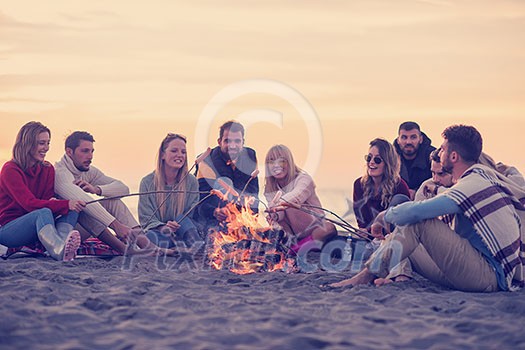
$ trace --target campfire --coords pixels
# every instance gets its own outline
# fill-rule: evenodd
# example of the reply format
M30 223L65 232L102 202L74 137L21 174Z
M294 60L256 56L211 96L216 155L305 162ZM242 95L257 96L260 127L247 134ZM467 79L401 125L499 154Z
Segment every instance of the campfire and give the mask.
M218 270L227 269L237 274L246 274L265 271L269 272L283 269L293 263L293 259L288 260L286 256L288 239L283 230L274 230L266 224L261 223L261 218L251 210L250 205L254 197L245 198L243 206L230 202L226 206L230 213L226 220L226 225L210 232L208 238L207 258L211 266Z

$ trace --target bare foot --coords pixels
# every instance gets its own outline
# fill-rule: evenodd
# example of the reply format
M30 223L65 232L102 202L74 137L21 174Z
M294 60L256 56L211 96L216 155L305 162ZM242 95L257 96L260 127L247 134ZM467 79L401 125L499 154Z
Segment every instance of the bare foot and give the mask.
M367 284L375 280L376 276L370 273L368 269L366 268L360 272L356 275L348 279L335 283L330 284L327 286L334 288L339 288L347 286L353 286L361 284Z
M348 286L353 286L352 279L351 277L350 279L346 279L339 282L334 283L330 284L328 284L328 287L335 288L340 288Z
M394 282L391 279L387 278L377 278L374 282L375 286L377 286L377 287L392 283Z
M402 282L409 281L411 278L407 276L403 275L396 276L393 280L388 278L377 278L374 282L375 285L379 287L380 286L381 286L395 282Z
M411 278L407 276L403 275L400 275L394 278L395 283L396 282L405 282L411 280Z

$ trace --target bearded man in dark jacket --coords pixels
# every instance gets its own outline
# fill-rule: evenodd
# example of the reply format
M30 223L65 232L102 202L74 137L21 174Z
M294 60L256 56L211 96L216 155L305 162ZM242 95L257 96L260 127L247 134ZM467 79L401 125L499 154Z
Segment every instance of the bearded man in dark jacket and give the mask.
M212 149L210 154L200 163L197 173L200 195L202 202L197 209L195 218L207 228L216 226L228 218L229 212L226 206L228 200L237 201L236 197L225 200L215 196L205 198L212 188L218 189L222 192L230 193L235 192L236 196L241 195L255 199L250 206L253 212L258 213L258 200L259 184L256 171L257 167L256 153L253 149L244 146L244 127L236 121L228 121L221 126L218 140L218 146ZM244 197L237 202L243 204Z
M432 177L430 157L430 153L436 149L431 145L431 141L424 132L421 132L420 127L417 123L410 121L402 123L399 127L397 139L392 143L400 157L401 163L400 175L408 185L411 193L411 199L413 199L416 191L424 181Z

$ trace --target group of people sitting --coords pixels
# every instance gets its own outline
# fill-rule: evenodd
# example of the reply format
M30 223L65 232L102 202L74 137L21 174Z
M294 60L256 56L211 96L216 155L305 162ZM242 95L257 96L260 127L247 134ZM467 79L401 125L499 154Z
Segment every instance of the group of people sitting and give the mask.
M141 180L137 222L121 198L129 194L129 187L92 166L95 139L86 131L75 131L65 140L65 154L53 167L45 158L52 134L46 126L34 121L23 126L16 137L12 160L5 163L0 174L0 243L14 252L22 247L41 244L52 258L67 261L74 259L80 242L94 236L121 254L132 254L146 250L158 254L175 255L180 244L187 247L204 240L208 230L225 224L231 214L227 202L247 203L255 214L259 209L259 185L256 151L244 146L245 130L239 122L229 121L221 125L216 147L201 154L195 162L196 176L190 172L186 151L186 137L169 133L162 141L157 153L156 169ZM331 286L338 287L374 281L379 284L392 280L409 279L413 270L438 283L462 290L483 291L508 290L523 283L521 236L521 219L525 211L520 200L525 198L525 181L515 168L499 164L483 153L481 136L475 128L462 125L449 127L443 132L444 144L437 150L415 122L406 122L400 125L397 139L392 143L380 138L370 141L364 175L354 182L353 209L360 229L369 232L380 243L360 274ZM265 213L268 222L286 231L294 240L289 252L292 256L312 241L327 242L338 234L333 222L325 220L312 177L297 166L289 147L275 144L266 154L264 196L267 203Z
M128 186L92 165L95 139L89 132L74 131L65 139L65 154L54 166L44 160L50 144L51 131L39 122L32 121L24 125L19 131L13 150L13 159L5 163L0 174L0 244L9 248L8 255L22 250L31 251L40 245L55 260L73 260L82 241L94 237L121 254L135 254L141 252L170 255L179 253L182 247L191 248L196 241L204 241L208 230L223 225L230 214L227 204L233 199L226 193L235 194L234 203L244 204L244 199L253 198L249 204L254 214L259 212L259 186L256 151L244 146L244 127L239 123L232 120L221 125L217 146L204 152L195 162L197 169L195 176L189 169L186 148L186 139L183 135L169 133L162 141L157 153L156 168L142 179L140 184L137 221L121 198L130 194ZM323 240L337 233L334 225L320 221L319 217L294 208L272 209L281 208L283 203L305 203L320 206L312 178L297 166L289 149L283 145L276 145L269 150L266 159L266 184L264 193L271 213L267 217L271 223L281 226L299 242L312 239Z

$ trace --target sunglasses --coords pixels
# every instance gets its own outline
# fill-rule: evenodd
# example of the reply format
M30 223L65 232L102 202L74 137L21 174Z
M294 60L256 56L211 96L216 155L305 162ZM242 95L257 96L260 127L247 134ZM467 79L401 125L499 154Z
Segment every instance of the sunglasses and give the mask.
M366 154L364 158L367 163L368 163L372 160L373 160L375 164L380 164L384 161L378 156L373 156L370 154L367 155Z

